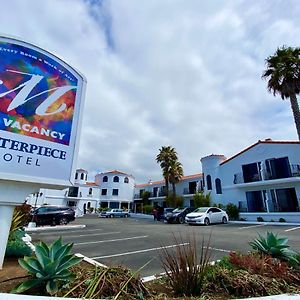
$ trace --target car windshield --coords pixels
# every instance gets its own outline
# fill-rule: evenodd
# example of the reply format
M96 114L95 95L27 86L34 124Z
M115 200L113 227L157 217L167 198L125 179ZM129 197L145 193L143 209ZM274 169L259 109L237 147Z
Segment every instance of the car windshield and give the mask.
M176 209L171 212L179 213L177 212L181 212L185 209L180 208L176 208Z
M194 212L198 212L205 213L208 209L208 207L199 207L201 208L197 208Z

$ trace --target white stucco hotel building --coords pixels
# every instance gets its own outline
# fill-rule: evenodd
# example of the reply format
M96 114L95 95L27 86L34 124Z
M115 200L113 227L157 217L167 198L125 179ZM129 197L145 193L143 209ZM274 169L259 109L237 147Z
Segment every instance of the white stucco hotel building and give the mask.
M238 153L227 160L223 155L210 155L201 159L202 168L205 184L204 188L206 192L211 192L213 203L220 203L224 205L231 203L236 204L239 208L240 216L248 220L257 220L257 217L261 217L266 221L277 221L281 218L291 222L300 221L299 203L300 199L300 141L274 141L268 139L263 141L259 141Z
M49 204L54 205L66 205L75 208L77 216L81 216L90 211L92 207L94 212L96 210L100 207L121 208L132 209L133 203L134 181L133 176L116 170L106 172L97 174L93 182L88 182L88 171L81 169L77 169L75 175L75 181L74 186L61 190L41 189L39 195L31 195L28 199L28 203L34 206L35 205Z
M299 204L300 200L300 141L275 141L268 139L253 144L228 159L223 155L212 154L201 159L201 173L184 176L176 186L177 195L182 196L184 200L184 206L194 206L193 197L198 190L202 190L206 193L211 193L212 204L220 204L225 205L232 203L238 206L241 218L256 221L258 216L267 221L277 221L282 217L288 222L300 222ZM66 205L76 207L78 216L88 211L91 206L95 209L100 207L121 208L128 208L134 210L135 204L141 202L142 192L149 191L151 204L165 206L165 181L150 181L144 184L135 184L133 176L116 170L97 174L93 182L87 181L88 171L79 168L75 175L75 185L62 191L43 189L38 197L32 195L28 203L33 205L36 201L40 205L44 203Z

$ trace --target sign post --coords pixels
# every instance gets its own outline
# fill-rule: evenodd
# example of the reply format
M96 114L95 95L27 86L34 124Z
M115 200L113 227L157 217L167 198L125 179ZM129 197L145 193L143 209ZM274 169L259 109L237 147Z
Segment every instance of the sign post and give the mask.
M3 265L4 256L14 207L23 203L26 196L34 192L38 192L40 188L48 188L61 189L72 185L72 178L75 171L78 151L83 105L83 97L85 92L86 80L82 75L62 60L47 51L36 46L15 38L0 36L0 270Z

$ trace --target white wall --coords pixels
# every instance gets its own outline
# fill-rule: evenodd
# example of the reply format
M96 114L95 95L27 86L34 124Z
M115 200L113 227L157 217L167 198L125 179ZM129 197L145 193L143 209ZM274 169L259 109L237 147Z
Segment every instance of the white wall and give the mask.
M295 188L299 203L300 193L300 176L287 178L263 180L249 183L245 183L241 181L235 184L234 181L234 174L243 174L242 165L258 162L261 162L263 176L265 169L265 160L275 158L288 157L290 164L300 164L300 143L294 143L261 142L248 149L224 163L217 164L217 157L208 157L201 159L203 172L206 175L210 174L212 181L212 194L213 202L225 205L231 202L238 205L240 200L241 201L247 202L246 195L246 191L260 191L265 190L270 194L270 189L289 188ZM222 184L222 194L218 195L214 192L216 191L214 181L216 177L220 177ZM290 214L292 213L275 213L273 217L277 217L278 214L288 219L289 218L294 220L296 213ZM250 214L252 220L256 220L256 217L263 213L248 213L248 218ZM268 218L272 219L271 213ZM205 188L207 189L207 184Z

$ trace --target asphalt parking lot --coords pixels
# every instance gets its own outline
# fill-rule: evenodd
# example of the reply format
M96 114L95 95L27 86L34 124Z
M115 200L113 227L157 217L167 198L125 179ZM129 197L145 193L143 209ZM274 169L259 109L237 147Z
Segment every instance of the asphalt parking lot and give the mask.
M211 260L219 259L231 251L238 251L245 252L250 250L249 241L257 237L258 233L264 234L268 231L287 237L291 246L294 250L300 251L300 226L273 226L261 224L254 225L240 224L222 224L207 226L194 226L174 224L167 224L160 222L149 220L130 218L115 218L111 219L101 218L94 216L86 216L77 220L71 224L86 224L85 228L46 232L32 233L33 242L40 240L51 242L61 235L64 242L74 242L73 251L84 255L94 259L106 265L123 265L128 267L135 271L150 261L148 265L141 270L141 276L147 276L162 273L163 271L160 260L161 251L162 247L167 247L172 250L180 244L189 242L189 236L195 235L197 241L198 251L201 247L202 238L206 241L205 246L210 237Z

